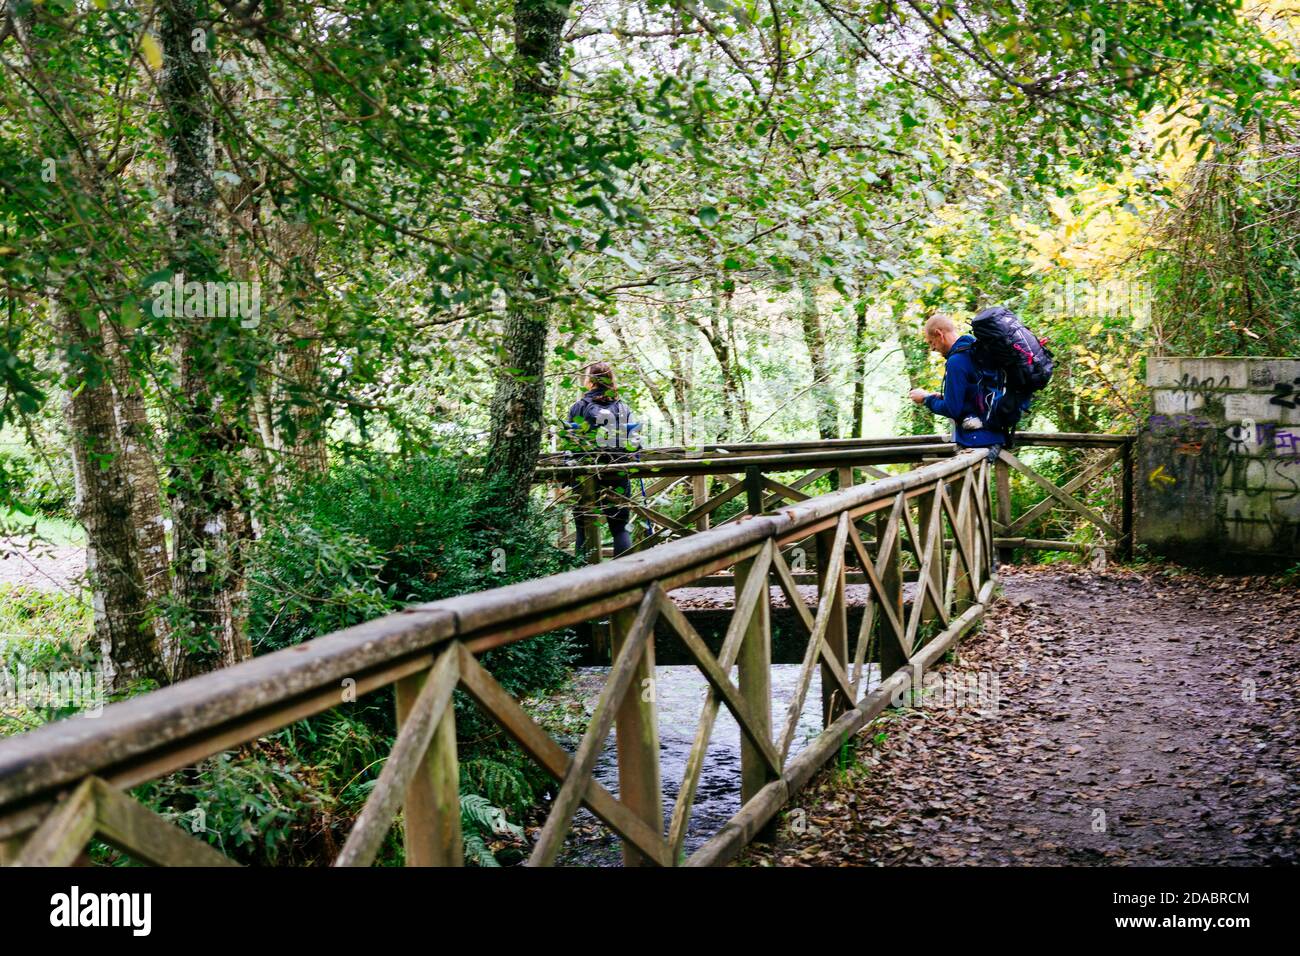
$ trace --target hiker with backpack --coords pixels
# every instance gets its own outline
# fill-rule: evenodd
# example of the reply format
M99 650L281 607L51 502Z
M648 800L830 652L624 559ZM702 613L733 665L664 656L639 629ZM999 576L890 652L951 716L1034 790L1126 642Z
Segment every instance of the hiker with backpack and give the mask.
M640 442L637 423L629 406L618 397L614 371L611 363L600 361L591 364L584 369L586 391L570 409L567 423L570 443L584 453L580 464L611 464L635 460ZM614 556L618 556L631 548L631 538L628 528L631 509L610 500L611 493L631 498L631 482L626 472L601 473L596 483L599 512L607 521L613 540ZM582 556L585 544L585 518L589 516L580 502L575 509L577 555Z
M930 393L914 388L908 397L937 414L953 419L955 425L953 441L964 447L990 447L989 459L995 461L1001 448L1014 448L1015 430L1021 418L1029 409L1033 393L1047 385L1053 371L1052 355L1044 340L1036 339L1011 311L1000 305L979 312L972 321L972 334L959 334L951 318L938 312L926 321L924 333L928 346L946 357L943 393Z

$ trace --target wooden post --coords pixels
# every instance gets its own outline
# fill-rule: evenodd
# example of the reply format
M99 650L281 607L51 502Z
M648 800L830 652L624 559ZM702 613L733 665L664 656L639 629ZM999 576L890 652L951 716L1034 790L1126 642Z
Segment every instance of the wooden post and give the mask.
M738 687L750 710L761 727L765 728L770 740L772 727L770 670L771 660L770 587L756 605L745 632L738 658ZM747 735L741 733L741 800L742 806L774 779L762 755L750 742ZM738 562L735 568L735 601L737 606L754 564L754 559ZM769 841L775 834L774 823L756 836L759 840Z
M403 804L405 858L407 866L462 866L463 860L459 797L459 776L453 707L448 706L433 735L428 749L407 789ZM428 676L426 671L396 681L396 711L398 727L402 726Z
M1120 457L1122 498L1120 555L1125 560L1132 560L1134 545L1134 457L1133 453L1134 439L1129 438L1122 444Z
M601 556L601 539L596 482L595 476L584 476L579 486L579 507L574 519L581 523L584 539L582 557L587 564L599 563Z
M572 516L568 507L561 507L560 512L560 521L559 540L557 545L560 550L567 550L573 541L570 532L570 524Z
M918 497L918 513L916 527L921 540L915 544L922 549L934 510L941 507L937 494L933 491ZM944 557L943 518L940 514L939 535L935 543L936 553L931 562L929 576L937 594L944 595ZM916 598L922 601L922 624L938 619L940 615L939 609L923 582L918 580Z
M901 563L901 537L895 534L892 546L884 555L880 581L885 593L879 596L882 602L888 602L895 612L897 620L903 621L903 577ZM888 628L888 621L882 613L876 620L877 636L876 645L879 649L880 677L884 680L908 662ZM886 542L889 519L887 510L883 509L875 513L877 543Z
M9 866L17 859L26 840L26 833L5 838L0 838L0 866Z
M697 508L705 503L707 499L707 475L696 475L691 477L692 503L692 509ZM699 516L695 522L696 531L708 531L710 526L710 515L706 513Z
M1012 519L1010 480L1010 466L999 457L995 466L995 475L997 506L997 521L1004 526L1009 525ZM998 553L998 559L1000 563L1011 563L1014 558L1014 550L1010 548L999 548Z
M834 587L834 596L829 607L829 616L824 639L832 657L838 661L842 670L848 672L848 629L844 588L845 584L844 561L840 561L835 579L830 579L827 574L832 565L833 548L837 532L833 528L816 534L815 539L817 555L817 575L819 596L828 588ZM828 727L843 713L853 707L855 702L846 700L832 670L823 662L820 667L823 721L823 727Z
M837 470L837 485L839 489L851 487L854 483L852 467L839 467Z
M958 500L954 503L954 513L961 515L961 502L963 494L970 494L966 506L967 510L961 521L953 524L954 540L950 556L952 573L955 577L954 598L954 613L963 612L974 601L975 591L971 575L962 559L958 544L958 539L973 560L975 552L975 530L977 526L974 513L978 503L975 497L977 484L970 477L963 479L962 492L958 494ZM966 488L968 481L972 486L967 492Z
M596 481L595 476L585 476L578 485L579 506L575 513L575 523L581 526L583 537L583 547L579 556L587 564L599 563L601 559L601 544L602 540ZM579 627L578 632L581 638L583 630L587 630L587 636L593 660L603 663L612 659L610 652L610 630L614 624L600 620L592 620Z
M751 515L758 515L762 513L763 488L761 471L756 468L746 468L744 472L744 478L747 506L747 513Z
M660 836L664 835L663 799L660 773L653 635L651 635L616 714L616 737L619 773L619 799L631 812L644 821ZM638 613L636 607L614 613L612 656L617 657ZM625 866L640 866L650 864L626 839L623 843L623 858Z

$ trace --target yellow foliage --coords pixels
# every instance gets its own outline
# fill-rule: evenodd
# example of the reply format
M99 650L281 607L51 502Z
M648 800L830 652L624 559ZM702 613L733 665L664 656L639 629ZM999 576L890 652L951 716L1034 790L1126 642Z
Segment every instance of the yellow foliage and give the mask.
M140 44L141 52L149 66L155 70L161 69L163 64L163 54L161 46L155 37L146 33L141 36Z

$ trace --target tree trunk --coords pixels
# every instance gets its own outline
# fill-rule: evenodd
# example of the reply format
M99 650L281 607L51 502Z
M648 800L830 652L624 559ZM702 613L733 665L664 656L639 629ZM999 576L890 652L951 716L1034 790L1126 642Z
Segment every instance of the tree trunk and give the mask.
M853 376L854 382L852 419L850 427L850 436L854 438L862 438L864 433L866 356L866 319L868 308L868 300L860 289L854 305L855 318L853 348Z
M117 432L112 391L107 366L92 359L83 366L68 362L64 412L69 434L76 493L75 514L87 533L87 567L94 596L94 627L100 646L106 686L118 689L144 677L164 682L165 672L154 631L153 616L158 609L151 604L141 546L135 532L135 510L132 499L133 485ZM70 355L79 352L94 354L89 347L91 338L79 317L51 294L49 308Z
M832 379L832 373L827 356L825 336L816 300L816 291L811 281L805 280L801 285L803 301L800 315L805 343L808 350L813 378L812 394L815 402L817 427L819 436L823 440L839 438L838 413Z
M111 284L112 279L87 273L96 264L92 258L59 278L62 287L49 291L47 316L66 353L64 416L69 436L75 488L75 514L87 534L87 567L94 600L94 628L100 647L105 686L118 690L141 678L167 682L160 637L167 632L163 606L167 595L166 554L151 547L153 531L161 538L162 522L155 471L129 420L117 416L121 409L114 395L114 353L111 324L100 321L102 341L86 326L86 316L102 316L95 283ZM75 124L51 121L43 130L59 152L68 151L75 181L87 192L108 193L112 185L95 159L95 144L90 137L76 142ZM49 85L44 66L50 54L45 40L33 34L37 8L30 5L5 4L10 26L47 105L61 98ZM152 501L148 478L153 475Z
M246 632L244 545L250 526L243 508L240 445L230 406L237 393L216 346L220 322L237 323L239 318L175 317L181 329L177 376L185 408L169 439L175 600L185 615L180 636L186 653L181 675L190 677L252 656ZM215 128L209 94L210 53L197 40L205 28L197 0L165 0L160 6L160 31L165 62L158 87L167 130L168 180L175 269L189 282L216 281L217 236L214 139Z
M120 340L110 322L103 325L106 350L110 358L113 376L114 417L120 442L123 468L130 492L131 526L136 539L146 592L151 606L159 612L169 601L171 589L170 565L167 550L163 498L155 459L152 427L148 420L144 396L130 363L127 345ZM180 670L180 651L165 615L156 612L151 620L166 681L175 680Z
M665 335L664 340L669 358L674 403L677 414L675 418L671 420L674 428L674 441L684 447L690 444L692 434L690 408L692 386L693 352L688 351L684 357L678 339L678 326L672 322L670 313L665 309L664 316Z
M731 360L730 368L731 392L736 405L741 430L740 439L747 440L750 436L751 428L749 410L743 382L739 372L741 353L735 326L735 313L732 295L728 294L724 298L723 316L725 320L726 332Z
M734 436L734 424L741 415L741 398L730 344L725 327L719 322L719 314L724 307L715 293L706 320L693 313L689 305L684 313L687 322L700 332L708 343L718 364L723 394L721 427L713 437L713 441L724 441Z
M516 263L521 271L509 296L503 330L503 367L498 373L490 409L491 429L485 478L496 483L505 503L521 507L527 502L543 432L546 349L551 306L536 299L547 294L545 279L555 275L553 252L537 217L540 197L529 194L523 202L527 238L516 243ZM568 0L514 0L515 54L514 97L523 139L547 125L546 113L555 95L561 66L561 35L568 16Z

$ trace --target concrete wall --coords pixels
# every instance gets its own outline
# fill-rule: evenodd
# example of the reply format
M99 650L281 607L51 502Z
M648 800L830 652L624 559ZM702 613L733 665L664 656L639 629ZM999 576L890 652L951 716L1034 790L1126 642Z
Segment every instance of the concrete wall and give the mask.
M1138 436L1136 540L1158 553L1191 563L1224 563L1249 555L1285 564L1300 556L1300 358L1186 358L1162 357L1148 359L1147 384L1152 389L1153 412Z

